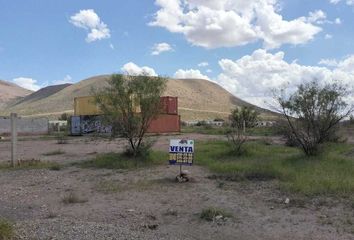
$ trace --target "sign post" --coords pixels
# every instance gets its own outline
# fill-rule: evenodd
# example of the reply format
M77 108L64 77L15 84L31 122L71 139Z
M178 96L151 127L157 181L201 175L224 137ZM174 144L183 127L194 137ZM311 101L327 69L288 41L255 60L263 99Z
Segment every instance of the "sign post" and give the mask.
M180 139L171 139L170 141L169 154L169 164L172 165L179 165L180 167L180 173L177 177L178 180L182 179L184 181L188 181L188 179L184 173L183 175L182 168L183 165L192 166L194 161L194 140Z
M17 118L17 114L15 113L11 113L10 117L11 119L11 156L12 166L15 167L17 162L17 157L16 153L17 147L17 128L16 124Z

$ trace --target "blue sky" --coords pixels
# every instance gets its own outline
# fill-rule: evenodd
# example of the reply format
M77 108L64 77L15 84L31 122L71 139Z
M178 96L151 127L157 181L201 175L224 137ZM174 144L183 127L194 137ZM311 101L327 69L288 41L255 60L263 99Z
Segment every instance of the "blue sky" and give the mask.
M315 77L326 82L339 79L347 84L354 85L354 21L354 0L348 0L218 0L132 0L128 1L68 0L55 1L41 0L0 0L0 79L12 81L21 86L34 90L52 84L67 82L76 82L95 75L123 72L131 74L147 73L180 78L206 78L219 84L234 94L251 102L262 105L270 89L278 87L282 84L287 84L291 87Z

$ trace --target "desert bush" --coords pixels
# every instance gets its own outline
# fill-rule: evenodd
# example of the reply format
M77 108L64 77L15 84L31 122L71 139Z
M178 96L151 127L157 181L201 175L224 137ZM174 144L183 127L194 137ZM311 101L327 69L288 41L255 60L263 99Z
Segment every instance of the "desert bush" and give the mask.
M126 153L111 153L101 154L97 155L95 159L90 160L76 163L78 165L85 168L94 168L117 169L135 169L138 167L145 167L160 164L166 161L164 160L168 158L167 153L163 152L153 151L149 151L149 153L146 157L137 156L134 162L129 155L128 157Z
M242 154L243 150L242 147L247 140L247 137L242 129L236 127L234 128L229 128L226 132L226 136L230 145L232 148L234 153L238 155Z
M66 134L67 133L56 133L55 137L57 141L57 144L67 144L68 142L68 138Z
M248 128L252 128L256 126L258 118L259 113L253 108L251 107L242 107L241 109L237 108L232 111L230 117L229 116L232 128L237 128L241 129L244 127Z
M317 156L305 157L304 153L298 148L275 144L271 145L266 145L262 142L256 141L247 141L244 146L246 152L240 156L229 154L232 149L230 145L225 141L217 141L197 142L196 148L200 150L196 157L195 162L201 165L208 167L213 174L211 177L218 180L237 181L267 181L271 180L277 182L276 188L281 190L287 193L291 192L311 196L338 196L351 197L354 193L354 174L353 147L351 144L335 143L328 143L324 144L324 153Z
M221 118L215 118L214 121L220 122L224 122L225 120Z
M8 240L13 239L15 235L14 230L12 225L8 220L4 219L0 219L0 240Z
M68 121L70 119L70 115L67 113L62 113L60 117L59 116L58 120L63 121Z
M217 208L213 207L211 207L203 209L200 215L200 218L207 221L214 221L219 215L222 218L228 218L232 217L232 214L229 213L222 209Z
M59 149L57 150L56 150L42 154L42 155L46 156L50 156L59 155L65 154L65 151L64 151L60 149Z
M196 125L197 126L206 126L207 125L206 121L202 120L203 121L198 121Z
M70 204L83 203L87 202L87 199L80 198L76 193L71 191L62 198L62 202L65 204Z
M353 107L349 106L344 100L348 93L345 88L345 87L335 83L322 86L316 81L299 85L297 90L292 94L285 96L285 88L275 97L280 106L280 111L286 121L285 136L303 150L306 155L315 155L321 152L320 145L326 142L338 141L338 137L336 134L340 121L348 117L353 110Z
M350 125L354 125L354 115L351 115L349 119L349 123Z

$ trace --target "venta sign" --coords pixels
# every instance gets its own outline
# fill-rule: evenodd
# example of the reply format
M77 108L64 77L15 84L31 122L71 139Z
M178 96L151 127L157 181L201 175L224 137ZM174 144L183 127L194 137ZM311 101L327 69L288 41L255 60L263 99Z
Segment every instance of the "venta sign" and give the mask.
M176 139L171 139L170 141L169 154L169 164L172 165L191 165L193 164L194 156L194 140Z

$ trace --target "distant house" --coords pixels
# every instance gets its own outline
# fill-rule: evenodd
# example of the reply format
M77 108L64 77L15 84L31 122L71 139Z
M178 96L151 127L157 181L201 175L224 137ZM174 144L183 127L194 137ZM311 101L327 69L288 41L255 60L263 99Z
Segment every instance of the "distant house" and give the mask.
M213 126L220 127L224 126L225 122L220 120L221 121L217 120L219 121L211 120L195 120L193 121L185 121L186 126L193 126L204 125L208 125Z
M276 121L259 121L256 123L256 127L269 127L274 126L275 122Z

